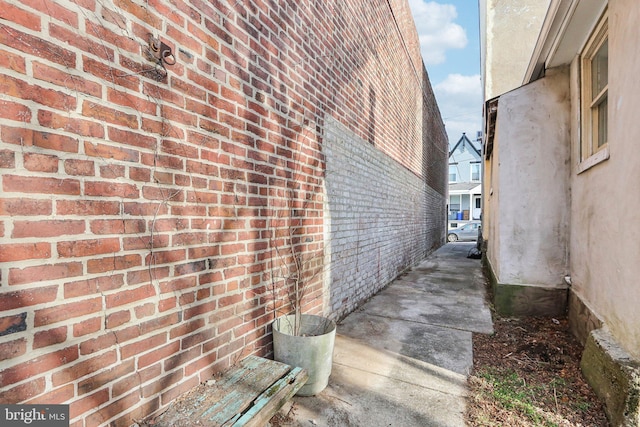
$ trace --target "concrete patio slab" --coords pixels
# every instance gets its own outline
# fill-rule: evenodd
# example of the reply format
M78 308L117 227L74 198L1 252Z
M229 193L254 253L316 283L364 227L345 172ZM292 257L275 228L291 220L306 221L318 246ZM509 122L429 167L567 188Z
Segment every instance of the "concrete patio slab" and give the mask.
M468 251L475 246L471 243L448 243L409 272L396 280L356 311L348 316L338 325L332 372L328 387L315 397L294 397L290 422L280 425L295 426L357 426L448 427L463 426L467 391L466 379L472 367L472 332L493 333L489 308L485 301L485 285L479 260L467 258Z

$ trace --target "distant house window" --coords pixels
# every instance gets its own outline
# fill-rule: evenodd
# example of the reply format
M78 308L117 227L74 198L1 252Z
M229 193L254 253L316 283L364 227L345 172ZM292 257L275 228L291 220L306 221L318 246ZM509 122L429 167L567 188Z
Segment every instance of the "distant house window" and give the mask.
M605 14L588 41L582 55L582 97L582 113L581 117L582 125L581 161L589 160L589 167L608 157L608 31L607 14ZM592 155L597 160L589 159Z
M480 198L476 198L475 201L475 207L476 209L480 209L481 207L481 200Z
M457 182L457 165L449 165L449 182Z
M480 181L481 177L481 165L478 163L472 163L471 166L471 181Z

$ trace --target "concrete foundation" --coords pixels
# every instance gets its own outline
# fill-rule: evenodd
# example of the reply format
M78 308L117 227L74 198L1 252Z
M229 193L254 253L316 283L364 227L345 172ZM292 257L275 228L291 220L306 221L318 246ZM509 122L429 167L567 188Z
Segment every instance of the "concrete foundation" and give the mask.
M568 285L550 286L498 283L496 277L489 263L485 261L485 272L492 286L492 293L494 308L496 312L503 316L560 316L566 313L568 296Z
M616 427L621 426L640 426L640 412L639 408L640 388L640 364L622 349L599 318L583 301L575 292L569 292L569 323L572 333L585 347L581 363L582 371L590 385L605 404L605 410L612 426Z
M623 350L618 345L605 327L591 331L587 340L581 363L582 370L588 382L605 404L605 410L610 422L613 427L635 427L640 426L640 364L634 360Z
M603 323L584 303L580 297L573 292L569 292L568 313L570 330L582 345L585 345L591 331L602 327Z
M556 287L517 285L498 283L493 287L495 309L502 315L509 316L558 316L562 315L566 312L567 300L567 287Z

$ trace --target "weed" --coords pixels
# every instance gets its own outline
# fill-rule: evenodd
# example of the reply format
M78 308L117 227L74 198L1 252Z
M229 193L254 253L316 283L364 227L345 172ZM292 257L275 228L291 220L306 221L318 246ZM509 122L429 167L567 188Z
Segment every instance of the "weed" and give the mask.
M544 409L544 397L548 392L548 387L537 385L530 385L514 371L507 371L503 372L494 368L490 368L477 373L483 381L486 387L485 394L485 398L489 398L494 401L495 406L510 413L520 419L525 419L529 421L531 425L543 427L554 427L558 425L547 416ZM558 379L559 384L562 379ZM489 423L485 425L493 425Z
M468 381L470 392L467 408L467 425L486 427L508 426L513 427L579 427L583 426L604 427L609 426L601 403L586 383L580 371L580 359L582 348L569 333L565 318L560 323L555 319L546 318L508 319L499 318L494 321L494 335L474 334L474 370Z
M582 412L588 412L592 405L588 402L584 401L579 401L574 404L575 409Z

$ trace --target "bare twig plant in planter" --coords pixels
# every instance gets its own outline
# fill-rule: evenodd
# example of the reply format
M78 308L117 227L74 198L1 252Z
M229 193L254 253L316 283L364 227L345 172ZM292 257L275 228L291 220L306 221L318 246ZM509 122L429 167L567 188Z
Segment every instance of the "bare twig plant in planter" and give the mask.
M272 254L271 263L271 282L274 295L274 311L276 318L273 323L274 359L288 364L306 369L309 376L307 383L298 391L298 395L315 395L326 387L331 370L332 357L336 326L334 321L322 316L304 313L305 307L322 297L323 288L322 283L325 265L324 245L321 239L314 238L322 235L322 227L313 221L321 221L322 195L318 191L319 185L313 185L300 178L300 174L294 174L280 190L280 197L273 198L279 206L274 206L270 222Z

